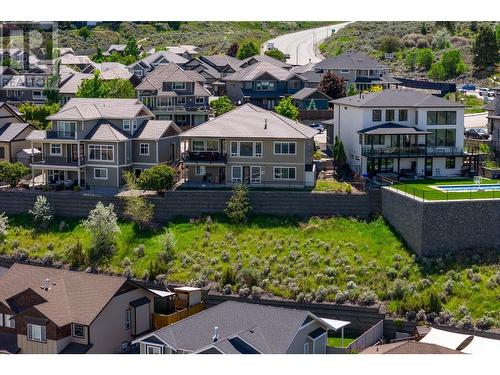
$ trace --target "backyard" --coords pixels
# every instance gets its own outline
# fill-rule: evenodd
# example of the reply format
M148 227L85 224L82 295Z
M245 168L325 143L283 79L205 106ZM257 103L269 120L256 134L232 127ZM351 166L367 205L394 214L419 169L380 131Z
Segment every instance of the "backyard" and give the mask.
M441 179L437 180L431 179L401 181L391 186L394 188L404 192L426 200L445 200L468 199L483 199L500 198L500 188L497 187L496 190L475 191L477 186L473 179ZM446 191L439 187L452 185L450 186L466 185L470 185L459 191ZM500 184L500 180L481 178L481 182L480 185L496 185Z
M499 254L494 252L472 257L444 254L442 258L424 260L416 258L402 243L381 217L369 222L348 218L311 219L307 221L265 216L254 216L244 225L231 224L223 215L207 219L191 220L179 218L168 223L168 227L175 239L173 260L169 261L165 276L168 281L210 287L222 293L264 298L271 295L302 301L349 303L369 305L382 300L389 311L403 317L407 312L411 315L423 309L428 313L449 310L457 321L465 319L496 319L493 324L498 324L500 308L500 269ZM0 246L0 252L22 258L38 258L49 264L54 261L69 262L68 255L78 242L87 254L92 238L77 219L56 219L45 232L36 232L29 215L9 216L9 227L6 238ZM120 220L114 253L109 262L102 266L103 271L121 274L126 270L136 277L152 276L151 264L157 260L162 248L163 228L148 229L141 233L133 223ZM86 268L85 261L79 268Z

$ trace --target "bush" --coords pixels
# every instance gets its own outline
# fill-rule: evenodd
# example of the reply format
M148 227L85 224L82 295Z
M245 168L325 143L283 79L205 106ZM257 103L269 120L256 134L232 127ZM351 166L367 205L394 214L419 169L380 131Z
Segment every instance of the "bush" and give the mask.
M225 212L229 219L234 223L238 224L242 224L246 222L247 218L251 211L251 207L248 198L248 190L246 186L242 184L236 184L233 189L233 192L231 197L226 204Z
M445 49L450 47L450 40L449 42L450 37L448 33L445 29L441 29L436 32L432 45L434 49L440 50Z
M422 310L419 310L415 317L415 320L418 322L424 322L428 319L427 318L425 310L421 309Z
M55 259L55 254L51 251L46 252L41 259L42 263L46 266L48 266L52 265Z
M157 165L143 171L137 181L138 186L142 189L147 190L153 190L159 192L171 189L173 187L174 183L175 170L169 166L163 165Z
M29 256L29 254L27 250L20 248L16 248L13 253L13 257L15 261L19 262L23 262L27 260Z
M175 255L175 248L176 242L174 234L168 229L166 229L162 236L160 240L161 242L161 246L162 250L158 255L158 260L165 263L165 264L169 264L174 259Z
M210 102L210 106L214 111L216 116L219 116L225 113L230 111L235 108L235 106L227 96L222 96L217 99Z
M280 61L285 62L287 61L286 57L284 53L278 49L275 48L270 50L265 51L265 55L266 55Z
M254 269L244 268L240 270L238 277L241 283L246 285L249 287L257 286L259 284L260 280L260 276L258 272Z
M13 188L17 186L22 178L30 174L31 170L23 164L19 162L14 163L4 162L0 162L0 181L3 181L9 184Z
M53 219L53 211L46 197L44 196L37 196L36 200L32 211L31 209L27 212L33 217L33 221L35 230L40 231L46 230L50 224Z
M336 293L335 298L335 303L339 304L343 304L348 300L349 294L346 292L345 292L340 291Z
M136 223L138 227L140 232L141 232L150 224L153 217L154 211L154 204L149 202L142 196L137 195L135 196L129 196L124 198L124 214L134 222Z
M466 71L467 67L462 60L461 55L459 50L448 50L442 54L439 62L433 63L429 72L429 77L438 80L442 80L454 78L460 75Z
M429 45L427 39L423 38L418 38L416 42L416 48L423 49L423 48L427 48Z
M9 227L9 220L6 214L5 213L1 213L0 216L0 245L6 239Z
M235 285L236 283L236 275L233 269L229 267L228 267L226 268L225 268L221 276L220 283L223 286L231 285Z
M420 68L424 68L422 69L428 70L430 69L434 60L434 55L431 49L427 48L423 48L423 49L417 51L416 54L416 65Z
M138 247L134 248L133 252L136 257L139 258L140 258L144 257L145 253L145 246L142 244L141 243Z
M476 327L481 330L488 330L493 327L497 325L497 323L496 319L489 314L487 313L476 321Z
M373 305L375 302L377 298L376 294L371 290L367 290L367 291L362 292L359 298L359 301L361 305Z
M85 264L85 255L83 249L83 248L79 239L77 239L76 243L73 245L68 246L65 251L64 255L66 259L69 263L71 267L76 268L77 268Z
M386 53L392 53L400 49L400 40L398 37L389 35L383 37L380 42L380 50L381 50Z

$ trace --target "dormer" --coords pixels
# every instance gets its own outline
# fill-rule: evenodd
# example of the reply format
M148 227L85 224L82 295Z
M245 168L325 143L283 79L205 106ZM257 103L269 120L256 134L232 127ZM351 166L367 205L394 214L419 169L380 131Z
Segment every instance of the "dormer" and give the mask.
M139 126L139 122L137 118L134 118L130 119L123 119L122 122L122 130L130 134L134 134L138 127Z

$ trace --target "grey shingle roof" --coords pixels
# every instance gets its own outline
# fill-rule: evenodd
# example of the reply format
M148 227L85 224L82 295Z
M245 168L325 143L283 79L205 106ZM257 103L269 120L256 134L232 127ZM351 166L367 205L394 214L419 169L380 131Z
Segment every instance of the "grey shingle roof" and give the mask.
M105 120L100 120L94 127L87 135L85 138L86 140L99 141L123 141L131 138L130 135L122 131Z
M290 97L293 99L302 100L317 92L324 96L327 100L332 100L329 96L323 93L316 88L312 88L306 87L297 92Z
M223 347L228 348L227 343L224 343L224 339L240 335L244 341L253 343L261 348L267 348L265 352L277 354L285 353L299 328L310 313L304 310L287 309L263 305L231 301L227 301L216 306L154 332L155 336L176 350L180 349L190 351L195 351L213 344L214 327L218 327L219 337ZM250 329L258 327L258 330L251 333Z
M365 134L378 135L401 134L399 135L416 134L430 134L430 132L424 131L419 129L415 127L407 126L390 122L382 124L360 130L358 133Z
M201 56L201 59L206 62L213 66L220 68L222 68L226 66L230 66L234 70L238 70L240 66L242 63L242 61L234 57L226 55L218 54L220 55L207 55Z
M366 93L359 95L355 95L334 100L333 103L342 105L346 105L358 107L439 107L464 108L464 105L459 103L450 101L446 99L431 95L422 93L418 91L409 89L407 90L395 90L394 89L371 93Z
M10 124L6 124L2 127L0 127L0 142L10 142L13 140L22 132L31 125L27 123L8 123Z
M169 128L173 128L176 133L179 134L183 131L173 122L165 120L150 120L141 126L134 135L134 139L150 139L148 140L154 139L154 140L162 138Z
M185 64L188 60L181 56L169 51L159 51L147 56L141 60L132 64L128 66L130 68L134 66L138 63L146 67L151 67L151 64L163 58L170 63L181 64Z
M266 110L251 104L246 104L189 130L181 134L181 137L203 137L226 138L261 138L294 139L309 139L315 136L318 132L310 127L280 115L274 112ZM267 121L267 128L264 127Z
M278 80L286 80L291 76L290 71L267 61L264 60L241 69L240 70L226 76L221 80L230 81L251 81L266 73L270 74Z
M317 83L321 82L323 75L324 74L312 71L307 71L305 72L300 74L300 77L306 81L309 82L313 83Z
M314 68L317 70L320 69L364 69L362 70L371 69L386 69L386 66L382 64L376 60L363 54L359 52L346 52L337 56L331 57L324 60L316 64Z
M309 64L295 66L290 69L290 72L293 73L301 74L306 72L313 71L314 69L315 63L307 63Z
M247 58L243 60L240 66L247 66L247 64L252 63L254 59L256 62L265 61L270 62L270 63L283 68L289 69L292 67L291 64L281 61L269 56L265 55L262 55L258 54L260 55L255 55Z

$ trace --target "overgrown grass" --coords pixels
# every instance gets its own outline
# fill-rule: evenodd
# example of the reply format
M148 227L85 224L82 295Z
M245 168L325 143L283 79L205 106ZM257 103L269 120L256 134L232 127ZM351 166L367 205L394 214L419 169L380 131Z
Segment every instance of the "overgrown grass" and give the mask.
M316 187L315 185L314 191L332 192L346 192L350 193L352 190L352 186L349 184L345 182L341 182L336 180L317 180L316 183Z
M368 222L348 218L312 219L302 222L292 218L255 216L244 226L233 225L220 215L210 224L179 219L171 221L168 226L176 238L175 257L167 276L169 281L202 285L210 284L213 288L244 294L252 293L256 298L264 291L282 297L303 301L370 302L370 291L387 304L389 311L403 314L408 310L416 311L427 306L430 293L438 295L444 308L456 313L461 305L465 305L476 319L490 311L499 318L500 302L498 298L500 273L498 253L480 257L445 256L434 260L419 261L402 243L381 218ZM90 234L83 229L78 220L65 219L68 229L59 230L60 218L54 222L47 233L36 234L27 215L10 216L11 226L6 240L0 247L0 252L12 254L18 249L25 249L31 258L40 258L50 249L59 260L66 261L64 253L66 248L79 240L85 250L90 246ZM162 228L138 234L133 223L119 222L121 231L117 237L116 252L105 270L123 272L122 260L126 257L130 259L132 272L141 279L150 261L155 260L161 249L160 237ZM138 258L133 249L142 244L145 249L145 256ZM451 289L447 284L451 278L454 284Z

